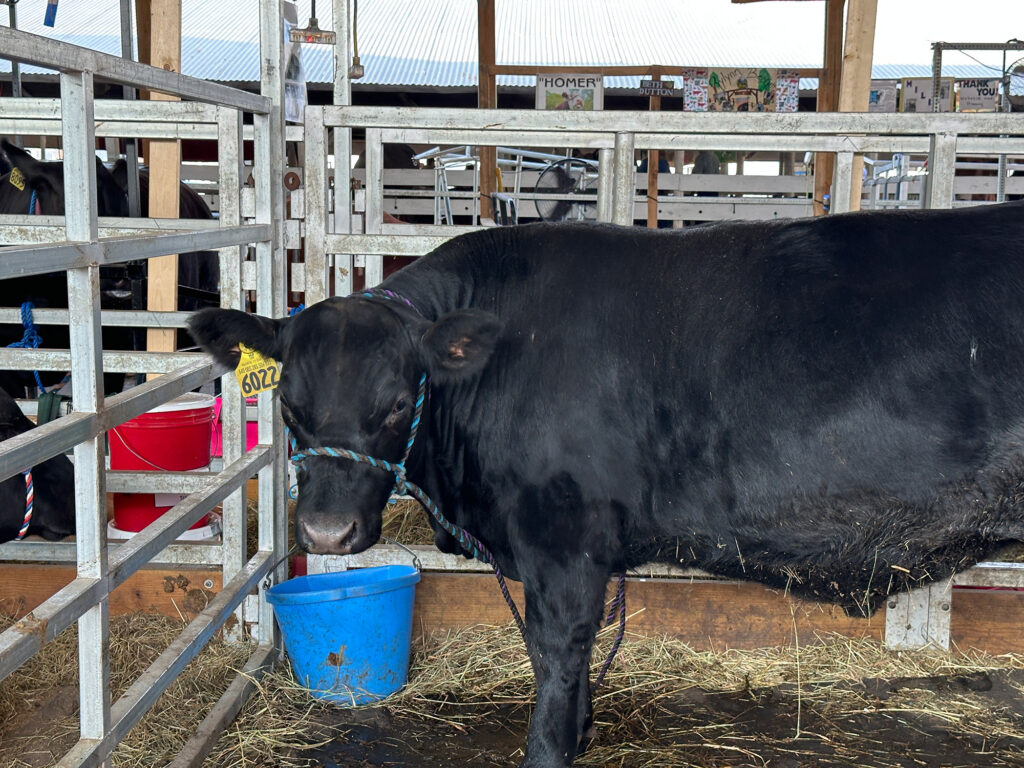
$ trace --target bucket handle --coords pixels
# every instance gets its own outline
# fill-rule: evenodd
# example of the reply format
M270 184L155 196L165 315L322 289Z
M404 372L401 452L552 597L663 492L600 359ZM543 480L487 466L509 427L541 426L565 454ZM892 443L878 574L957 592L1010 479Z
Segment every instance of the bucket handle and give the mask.
M264 590L270 589L272 585L274 571L288 558L299 551L298 544L292 546L289 550L272 565L265 576L262 585Z
M386 543L396 545L403 549L411 555L413 560L413 566L417 572L422 572L422 564L418 557L417 553L404 544L392 538L381 535L380 540Z

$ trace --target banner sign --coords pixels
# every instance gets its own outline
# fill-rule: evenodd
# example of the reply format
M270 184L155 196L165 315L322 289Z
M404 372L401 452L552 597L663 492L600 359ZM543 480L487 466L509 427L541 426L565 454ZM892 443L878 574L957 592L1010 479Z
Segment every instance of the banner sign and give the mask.
M799 73L792 70L760 68L734 68L724 69L695 68L683 70L684 111L742 112L796 112L798 107L799 87Z
M958 89L957 98L958 112L993 112L998 110L999 104L999 79L993 78L991 79L970 79L957 81Z
M537 75L535 108L542 110L557 110L590 111L603 109L603 77L599 74L557 74L555 75Z
M301 43L290 41L290 32L292 28L297 27L297 11L294 2L284 2L283 7L284 49L285 66L284 81L284 119L289 122L302 123L304 119L304 110L307 104L307 90L301 56Z
M898 99L898 80L872 80L870 85L868 111L872 113L891 113L897 111Z
M932 112L932 78L906 78L902 79L899 107L899 112L910 112L923 113ZM939 99L939 112L950 112L952 108L953 78L941 78L939 84L940 88Z

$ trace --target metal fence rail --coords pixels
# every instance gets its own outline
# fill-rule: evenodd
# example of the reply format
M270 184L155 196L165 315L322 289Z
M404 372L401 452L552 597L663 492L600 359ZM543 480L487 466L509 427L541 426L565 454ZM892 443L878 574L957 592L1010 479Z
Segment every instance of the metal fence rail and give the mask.
M6 245L0 265L0 278L60 272L68 274L68 310L40 311L39 321L69 325L70 350L0 350L0 368L70 370L73 378L73 413L0 444L0 479L74 448L77 578L0 635L0 679L6 676L74 621L79 629L80 742L58 763L62 766L99 765L209 639L242 604L280 560L284 549L284 449L269 394L260 397L260 445L246 453L244 439L245 405L232 376L224 377L222 414L224 453L223 468L195 477L173 476L155 480L140 473L106 473L104 432L223 373L202 355L102 351L100 337L101 323L178 328L185 313L100 312L99 266L206 248L220 253L222 306L241 308L245 254L254 246L253 278L262 310L282 313L283 260L279 222L280 192L272 187L282 160L283 138L280 104L267 95L256 95L0 26L0 50L5 58L60 70L60 100L5 99L0 131L54 134L58 126L64 152L66 211L63 217L1 217L0 236ZM102 229L96 215L94 150L97 134L187 138L197 125L203 137L218 139L220 222L105 219ZM168 549L184 560L206 556L223 567L224 588L116 703L110 701L108 594L133 573ZM157 521L120 546L106 545L106 490L138 489L144 483L190 494ZM279 1L261 0L263 93L280 93L282 34ZM95 111L92 82L96 77L192 99L182 103L106 102ZM253 223L242 217L242 112L252 114L257 163L267 172L257 174ZM172 544L178 536L219 503L224 513L223 545L215 549ZM254 475L260 483L258 552L250 560L245 553L244 485ZM246 668L254 674L274 659L276 640L271 614L261 598L261 623L255 627L257 644ZM165 375L105 400L99 380L103 370L158 372ZM211 716L217 723L249 692L251 679L237 679ZM4 545L5 553L22 546L28 558L34 552L55 552L56 545L24 542ZM185 750L199 755L218 733L207 729ZM0 310L0 321L11 320L10 310Z

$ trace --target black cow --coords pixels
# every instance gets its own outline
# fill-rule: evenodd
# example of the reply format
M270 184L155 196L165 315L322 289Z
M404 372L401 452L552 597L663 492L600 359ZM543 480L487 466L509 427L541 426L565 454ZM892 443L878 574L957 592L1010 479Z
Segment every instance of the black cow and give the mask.
M26 535L39 535L48 540L57 540L74 533L75 517L73 465L67 457L60 454L32 468L32 476L34 493L33 512ZM0 544L17 538L26 511L26 484L24 475L18 473L0 483ZM30 430L34 426L24 415L14 400L0 389L0 442Z
M189 324L195 339L221 362L236 364L240 342L282 361L281 410L299 445L345 448L394 462L402 459L420 375L431 376L429 407L407 463L409 477L435 500L448 518L483 541L505 573L522 581L525 590L527 646L536 677L536 700L523 767L571 765L590 722L588 665L608 579L614 573L656 560L757 581L869 614L893 591L948 577L1024 532L1024 203L950 211L869 212L802 220L724 223L681 231L580 224L540 224L482 230L452 240L383 283L384 291L324 301L291 318L272 320L226 310L203 310ZM312 456L300 467L295 539L309 552L351 554L375 544L393 477L385 470L344 458ZM452 551L454 542L443 530L435 538L441 550Z
M4 140L0 144L0 151L17 173L0 176L0 212L34 215L64 215L63 163L38 161L25 151ZM206 251L179 255L179 307L185 311L218 304L219 274L217 253ZM59 308L67 306L66 280L63 275L54 274L11 279L0 282L6 306L17 306L28 301L37 307ZM133 294L141 292L145 277L145 264L106 266L101 269L102 306L106 309L131 309ZM96 163L98 216L128 216L126 171L122 160L110 172L97 157ZM104 349L139 349L143 340L133 328L110 327L103 329ZM180 218L211 219L212 215L202 198L181 183ZM0 388L15 396L24 396L26 387L36 386L31 371L0 371ZM38 328L45 347L66 348L69 342L66 327L45 326ZM0 347L22 339L22 326L0 325ZM107 392L121 391L124 374L106 374L103 385ZM142 170L140 177L144 216L148 205L148 173ZM63 373L39 372L44 386L50 387L61 381Z

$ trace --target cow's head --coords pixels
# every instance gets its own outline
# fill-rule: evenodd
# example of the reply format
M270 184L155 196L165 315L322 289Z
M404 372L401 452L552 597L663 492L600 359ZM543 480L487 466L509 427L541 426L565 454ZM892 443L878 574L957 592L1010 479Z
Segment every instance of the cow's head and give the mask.
M299 448L326 446L347 449L395 463L402 459L410 431L419 382L424 371L436 385L475 376L486 365L501 329L500 322L492 315L474 310L454 312L431 323L397 302L355 297L323 301L288 319L272 320L233 310L207 309L194 314L188 326L195 340L221 362L235 368L239 360L239 342L270 356L283 364L279 390L284 418ZM376 542L381 531L381 511L395 482L392 474L368 464L339 458L311 456L298 467L299 494L296 512L296 542L308 552L346 554L362 551ZM422 425L409 464L419 461L427 427Z
M8 164L20 174L13 184L10 172L0 179L0 200L4 213L16 213L52 215L63 215L65 211L65 200L63 166L62 162L45 162L34 159L29 153L6 140L0 140L0 148ZM99 216L128 216L127 199L123 191L116 183L112 175L97 157L96 162L97 203ZM31 203L33 190L36 195L37 207Z
M74 497L75 491L73 466L66 456L58 455L32 468L34 494L33 513L28 533L42 536L48 540L57 540L74 533L75 515ZM17 474L0 483L0 543L15 539L22 523L26 506L26 490L24 476ZM13 399L0 389L0 442L32 429L33 425L24 415Z

